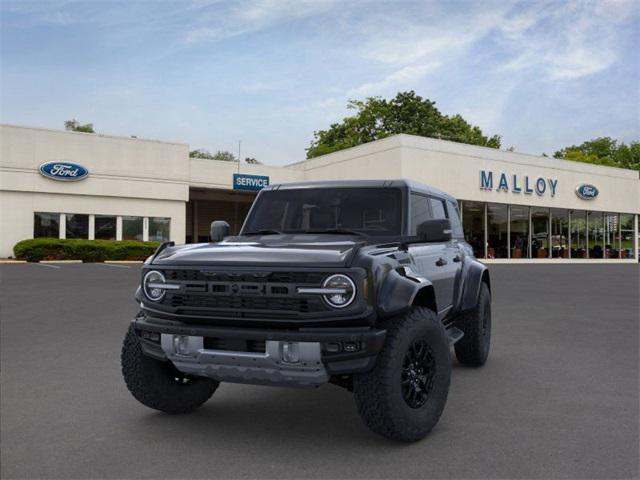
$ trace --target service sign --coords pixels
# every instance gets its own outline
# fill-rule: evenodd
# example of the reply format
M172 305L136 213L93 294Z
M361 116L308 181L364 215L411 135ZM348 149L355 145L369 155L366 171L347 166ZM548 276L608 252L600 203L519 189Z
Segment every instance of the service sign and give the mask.
M577 186L575 191L577 196L582 199L587 200L592 200L596 198L599 194L599 190L594 185L588 184L582 184Z
M233 175L233 189L237 190L258 191L265 187L269 186L269 177L265 176L242 174L237 173Z
M86 168L76 163L64 161L52 161L41 164L38 171L44 176L53 180L60 181L78 181L87 177L89 173Z

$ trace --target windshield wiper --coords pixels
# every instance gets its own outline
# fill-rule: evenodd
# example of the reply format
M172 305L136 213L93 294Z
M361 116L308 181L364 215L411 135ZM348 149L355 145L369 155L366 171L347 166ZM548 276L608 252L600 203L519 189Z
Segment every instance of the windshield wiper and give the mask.
M312 234L341 234L348 235L367 236L365 233L354 230L341 228L330 228L332 229L314 230L305 230L301 233Z
M283 232L273 229L262 229L256 231L243 233L242 235L244 236L253 235L280 235L284 234Z

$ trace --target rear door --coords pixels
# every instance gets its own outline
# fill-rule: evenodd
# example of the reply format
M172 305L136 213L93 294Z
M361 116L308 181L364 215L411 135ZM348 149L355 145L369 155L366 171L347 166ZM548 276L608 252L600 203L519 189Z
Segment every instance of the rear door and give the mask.
M461 295L463 277L462 272L462 268L466 254L465 248L463 247L464 237L464 233L459 213L457 202L448 200L445 202L447 210L447 216L451 222L452 232L452 240L449 245L451 258L454 265L453 272L454 272L453 291L453 306L459 305L460 293Z

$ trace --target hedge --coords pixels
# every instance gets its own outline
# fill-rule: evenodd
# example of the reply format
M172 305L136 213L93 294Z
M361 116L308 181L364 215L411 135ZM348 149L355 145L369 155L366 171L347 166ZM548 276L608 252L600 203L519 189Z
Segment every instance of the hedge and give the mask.
M103 240L68 239L46 238L38 238L20 241L13 248L15 258L32 262L43 260L81 260L85 262L101 262L107 260L143 260L153 254L160 242L147 242L128 240L123 241Z

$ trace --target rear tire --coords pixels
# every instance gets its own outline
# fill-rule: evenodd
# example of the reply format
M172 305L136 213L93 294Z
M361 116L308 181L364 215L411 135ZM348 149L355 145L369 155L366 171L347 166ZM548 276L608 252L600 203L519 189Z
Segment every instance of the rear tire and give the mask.
M196 409L209 399L218 387L220 382L205 378L186 376L177 370L170 361L163 362L149 357L143 354L138 337L131 326L124 340L121 356L122 373L127 387L134 397L145 406L171 414L177 414L190 412Z
M470 311L463 314L457 324L464 334L463 338L458 341L454 346L457 359L462 364L470 366L480 366L484 365L488 357L490 348L491 330L491 295L488 286L482 281L478 298L477 305Z
M373 431L388 438L409 442L417 441L425 437L437 423L445 406L450 383L451 359L447 336L444 327L432 311L424 307L413 307L409 313L389 320L384 326L387 330L385 344L376 361L374 368L371 372L354 376L354 395L357 407L364 422Z

